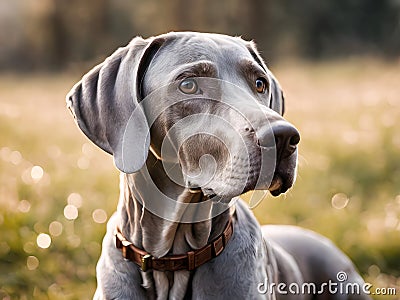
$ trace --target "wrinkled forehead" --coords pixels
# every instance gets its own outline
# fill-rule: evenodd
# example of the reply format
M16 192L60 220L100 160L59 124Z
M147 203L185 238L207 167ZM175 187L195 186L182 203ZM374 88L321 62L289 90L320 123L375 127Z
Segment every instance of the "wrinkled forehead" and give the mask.
M238 37L231 37L222 35L210 34L184 34L167 40L155 56L149 66L145 78L145 85L148 87L154 87L154 85L167 84L177 79L176 77L181 73L192 68L198 62L205 62L204 67L204 74L198 74L206 77L212 72L214 76L222 79L237 72L238 68L246 62L252 62L256 65L255 61L248 49L249 43Z

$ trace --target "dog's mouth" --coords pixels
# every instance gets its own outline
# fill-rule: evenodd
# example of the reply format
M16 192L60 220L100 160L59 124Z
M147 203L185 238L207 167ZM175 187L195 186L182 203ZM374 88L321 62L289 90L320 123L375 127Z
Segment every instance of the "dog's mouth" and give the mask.
M204 197L203 199L206 200L210 200L214 202L225 202L230 200L231 199L230 197L228 198L224 196L220 195L219 195L211 188L193 187L194 188L189 188L189 192L194 194L197 193L202 193Z
M286 192L288 188L285 189L283 188L284 186L282 178L278 175L275 175L268 189L273 196L278 196L282 193Z
M249 161L248 172L241 172L235 171L241 168L235 168L231 166L215 168L210 172L210 162L203 162L201 172L187 175L186 186L191 193L202 193L205 200L209 199L214 202L225 202L244 193L255 190L268 190L272 196L276 197L288 191L293 185L296 177L297 161L297 152L289 156L276 162L276 166L272 168L273 163L268 161L264 162L264 169L262 166L259 155L251 155L248 160ZM234 161L233 165L240 164L240 159L238 163Z
M267 189L271 194L272 196L276 197L286 192L291 186L291 184L287 185L284 182L284 181L281 176L276 174L273 179L271 183ZM207 198L205 199L209 199L213 201L219 202L225 198L223 195L218 195L212 188L192 187L194 188L189 188L190 193L203 193L203 195ZM255 189L253 188L246 188L242 193L242 194Z
M207 199L213 200L220 200L221 197L220 197L215 193L213 189L209 188L193 187L194 188L189 188L189 192L194 194L197 193L203 193L203 194L206 198Z
M287 192L294 184L297 172L297 157L294 157L294 159L290 161L280 162L273 175L272 180L268 183L259 183L253 190L268 190L272 196L276 197Z
M203 194L209 199L216 201L220 201L221 200L221 196L219 196L215 193L213 189L209 188L206 188L202 189Z

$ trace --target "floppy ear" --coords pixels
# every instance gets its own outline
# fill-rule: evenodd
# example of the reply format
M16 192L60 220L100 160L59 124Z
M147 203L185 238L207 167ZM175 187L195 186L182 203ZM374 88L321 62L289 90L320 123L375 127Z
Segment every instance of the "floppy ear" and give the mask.
M285 99L284 98L283 91L278 81L270 71L269 75L271 79L271 87L270 85L271 91L271 99L270 108L277 112L278 113L283 116L285 111L285 107L284 103Z
M250 42L247 46L248 50L256 61L264 70L268 75L271 81L270 83L271 95L269 106L271 109L283 116L284 112L284 99L283 92L280 85L278 81L272 73L267 67L257 50L254 42Z
M95 67L82 78L71 90L67 96L67 105L83 133L94 143L105 151L113 155L115 166L123 172L130 173L138 171L144 164L147 158L150 141L148 124L142 108L138 105L141 99L141 82L151 60L165 41L161 38L152 38L145 40L137 36L126 46L118 49L102 63ZM126 151L128 145L130 150Z

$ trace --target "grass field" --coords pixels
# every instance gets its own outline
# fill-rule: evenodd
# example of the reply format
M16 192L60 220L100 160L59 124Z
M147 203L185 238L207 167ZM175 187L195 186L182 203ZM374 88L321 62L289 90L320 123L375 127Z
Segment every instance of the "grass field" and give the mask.
M400 294L400 61L387 63L369 58L313 64L295 61L282 63L273 70L284 88L286 97L286 118L298 127L302 136L299 161L299 174L295 187L285 195L277 198L267 197L253 211L261 223L295 224L312 229L329 237L351 257L366 280L376 288L395 287ZM105 230L105 222L116 207L118 196L118 173L114 168L111 157L96 148L81 135L65 107L64 98L70 87L79 79L79 75L63 74L37 75L28 76L2 74L0 80L0 299L90 299L95 289L95 265L100 253L100 243ZM374 296L375 299L396 299L396 296Z

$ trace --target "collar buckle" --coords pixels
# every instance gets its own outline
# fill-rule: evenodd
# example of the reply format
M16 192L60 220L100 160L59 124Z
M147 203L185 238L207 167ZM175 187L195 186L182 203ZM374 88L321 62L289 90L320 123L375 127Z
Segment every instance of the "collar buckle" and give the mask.
M147 254L143 256L141 260L141 267L142 271L146 272L149 268L149 263L151 260L152 259L152 255L148 254Z

